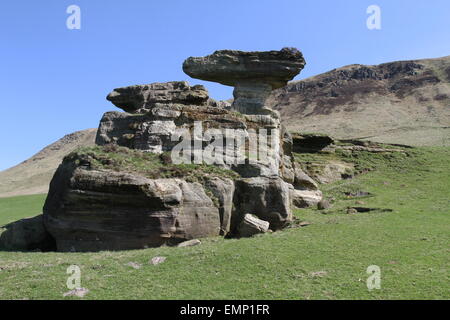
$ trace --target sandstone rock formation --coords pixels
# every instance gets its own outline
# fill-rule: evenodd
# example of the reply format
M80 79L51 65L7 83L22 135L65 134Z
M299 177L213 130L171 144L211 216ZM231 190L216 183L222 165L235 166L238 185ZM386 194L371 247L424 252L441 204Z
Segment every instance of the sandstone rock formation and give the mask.
M297 189L302 190L318 190L318 184L309 176L304 172L303 172L301 168L297 167L295 169L294 187Z
M279 149L272 154L279 155L279 158L270 159L270 163L280 163L279 169L276 175L267 175L259 163L252 169L249 165L244 166L245 170L237 171L243 176L254 170L258 173L245 177L253 177L257 176L270 177L278 176L282 178L288 183L297 185L290 194L299 199L294 203L302 207L314 205L321 200L322 195L312 180L307 184L295 183L295 171L292 153L292 138L285 128L281 124L277 113L267 107L266 101L272 90L283 87L304 68L305 61L301 52L294 48L285 48L280 51L258 52L246 52L227 50L217 51L207 57L190 57L183 63L183 70L192 77L204 80L217 82L235 87L233 95L234 99L231 109L246 115L247 120L250 115L270 124L272 133L280 137ZM283 218L278 218L276 229L283 225ZM251 188L255 188L256 192L261 192L261 188L250 184ZM313 192L308 194L309 186L312 186ZM271 183L266 182L267 188ZM297 190L299 186L302 192ZM287 190L281 193L289 193Z
M184 72L194 78L221 83L225 85L234 86L234 101L232 107L235 110L245 114L270 114L270 109L266 108L265 102L272 90L283 87L303 69L305 65L305 61L301 52L294 48L284 48L280 51L256 52L247 52L228 50L215 51L212 55L204 57L191 57L186 60L183 65Z
M4 250L19 251L30 251L34 250L47 251L51 251L56 249L55 241L44 227L43 218L43 214L30 218L22 219L4 226L0 230L0 249Z
M187 59L182 67L191 76L235 86L236 99L231 107L211 100L204 86L191 86L186 82L157 83L116 89L106 98L126 112L107 112L101 119L96 139L97 147L73 153L66 157L54 176L44 208L44 220L46 228L55 239L59 251L86 251L136 249L166 244L173 245L188 240L215 235L245 236L248 230L241 227L248 224L247 214L252 214L273 230L278 230L288 225L292 218L291 206L300 192L304 192L302 206L314 204L308 191L318 198L322 195L316 185L306 174L299 175L292 154L292 138L282 125L276 113L265 107L265 99L272 89L282 87L303 68L305 61L297 49L284 49L280 51L259 52L219 51L208 57Z
M241 213L233 217L232 224L236 226L240 224L243 217L242 213L252 213L259 218L270 223L270 229L274 230L278 230L286 226L287 223L291 221L292 217L289 184L285 182L280 178L272 178L257 177L237 180L235 184L236 185L235 200L236 212Z
M50 187L50 192L44 208L46 225L49 232L56 238L58 251L88 251L143 248L177 243L194 238L219 235L221 226L228 223L220 221L219 211L200 183L189 183L181 179L148 179L142 176L119 172L89 170L87 162L82 166L78 166L67 158L58 169Z
M315 159L311 158L307 161L302 161L300 166L295 167L295 179L294 186L299 190L318 190L317 183L324 184L332 183L341 180L353 178L356 175L367 172L368 168L348 161L339 160L332 156L334 154L338 152L349 157L358 157L362 152L367 153L374 153L387 155L392 154L399 154L408 155L408 150L412 147L398 145L384 146L379 143L370 141L349 139L340 140L321 134L305 134L293 133L293 150L297 153L316 153L319 157ZM301 200L293 203L305 202ZM297 196L302 193L296 193ZM310 200L305 203L311 203Z
M269 223L266 221L259 219L256 217L250 214L246 214L241 222L238 227L238 232L239 236L244 237L250 237L254 235L267 232L269 229Z
M293 205L299 208L305 208L314 206L318 204L322 199L322 192L319 190L299 190L293 189L295 190L291 190L291 192L290 197L291 195Z
M165 83L156 83L145 85L137 85L115 89L106 97L109 101L126 112L137 113L144 113L160 105L169 104L174 105L178 104L189 105L206 105L208 102L208 93L202 85L190 86L186 81L174 81Z
M178 247L189 247L196 246L201 244L201 241L197 239L191 239L193 240L188 240L180 243L176 246Z

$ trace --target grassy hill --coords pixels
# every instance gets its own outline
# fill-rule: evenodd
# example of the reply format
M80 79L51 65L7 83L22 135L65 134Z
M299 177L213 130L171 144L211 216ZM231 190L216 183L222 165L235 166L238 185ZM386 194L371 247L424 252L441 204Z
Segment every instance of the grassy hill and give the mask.
M449 299L450 285L448 273L450 232L450 172L448 168L450 149L440 147L409 149L404 153L374 154L363 151L351 155L338 153L321 155L320 161L335 160L354 163L372 169L367 173L320 187L327 197L335 199L332 208L322 211L314 209L296 210L298 220L311 222L309 226L291 228L278 232L240 240L227 240L220 238L203 239L200 246L185 248L172 248L166 247L119 252L75 253L0 252L0 299L61 299L66 291L67 267L76 263L82 270L82 286L91 290L84 299L438 299ZM44 198L39 196L0 199L0 217L2 224L40 211ZM372 264L381 267L381 290L368 291L366 285L366 268ZM392 212L376 211L369 213L346 214L348 206L360 206L392 210ZM345 192L367 191L373 197L357 198L348 197ZM149 260L156 256L164 256L168 260L157 266L150 265ZM317 155L297 154L297 159L312 162ZM141 265L139 269L129 267L129 261Z
M326 133L340 139L367 139L373 141L421 146L433 145L450 146L450 55L444 58L392 62L374 66L360 65L350 65L299 81L290 82L286 87L274 91L267 104L280 111L284 123L293 131Z
M80 146L90 146L94 144L96 129L86 129L88 130L79 131L69 134L52 144L48 146L29 159L9 169L0 172L0 197L8 197L17 195L38 194L42 194L47 193L50 181L56 169L61 162L64 156Z
M47 194L38 194L34 195L19 196L4 198L0 198L0 226L10 223L23 218L30 217L37 215L42 213L42 208Z

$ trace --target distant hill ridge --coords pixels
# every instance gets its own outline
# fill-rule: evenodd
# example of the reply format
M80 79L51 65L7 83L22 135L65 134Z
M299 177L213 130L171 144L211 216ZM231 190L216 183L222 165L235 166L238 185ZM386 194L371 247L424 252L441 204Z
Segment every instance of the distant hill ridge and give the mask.
M299 81L290 82L286 87L274 91L268 102L269 106L279 111L285 123L291 131L314 132L326 133L341 139L353 138L368 139L379 142L398 143L413 145L450 145L450 56L441 58L393 62L373 66L359 65L350 65Z
M57 167L61 162L64 156L80 146L85 146L94 145L94 142L97 129L86 129L88 130L79 131L69 134L52 144L46 147L29 159L9 169L0 172L0 197L5 197L18 195L47 193L50 181Z

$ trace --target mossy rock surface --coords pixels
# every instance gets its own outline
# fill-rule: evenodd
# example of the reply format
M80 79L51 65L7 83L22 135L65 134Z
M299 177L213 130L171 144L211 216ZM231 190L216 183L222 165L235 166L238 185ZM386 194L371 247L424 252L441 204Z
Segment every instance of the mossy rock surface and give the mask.
M218 177L234 179L239 178L238 174L231 170L212 165L202 164L173 164L171 161L170 153L155 154L113 145L106 145L104 146L82 147L69 154L64 158L64 162L72 162L76 165L85 166L97 170L108 170L141 175L147 178L155 179L166 178L182 178L189 182L202 182L205 178L212 177Z

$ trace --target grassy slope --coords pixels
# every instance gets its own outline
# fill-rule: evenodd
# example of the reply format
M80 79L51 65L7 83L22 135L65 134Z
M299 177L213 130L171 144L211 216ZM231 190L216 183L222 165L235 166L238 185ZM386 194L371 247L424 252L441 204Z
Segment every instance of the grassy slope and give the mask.
M322 187L326 195L336 197L337 201L326 215L312 209L296 211L297 216L314 224L307 226L241 240L207 239L200 246L189 248L159 248L122 252L80 253L14 253L0 252L0 299L45 298L62 299L62 294L68 290L65 285L67 279L66 268L72 264L80 265L82 272L82 286L91 290L85 299L133 298L137 299L363 299L450 298L448 269L449 263L450 221L449 208L450 172L449 167L450 151L442 148L420 150L412 157L373 157L377 170L353 179ZM366 206L395 209L390 213L365 213L350 215L343 213L346 207L355 204L355 200L349 200L342 196L342 191L361 190L372 192L374 197L362 199ZM381 267L381 290L368 291L366 285L366 267L374 264ZM157 254L167 257L166 263L156 266L149 265L148 261ZM143 268L136 269L126 266L128 262L141 263ZM357 162L370 162L368 155L361 154ZM323 277L310 275L319 271L328 272ZM0 207L9 199L1 199ZM42 198L35 203L42 205Z
M0 226L4 225L22 218L31 217L42 213L42 207L46 197L46 194L39 194L35 195L19 196L7 198L0 198Z

